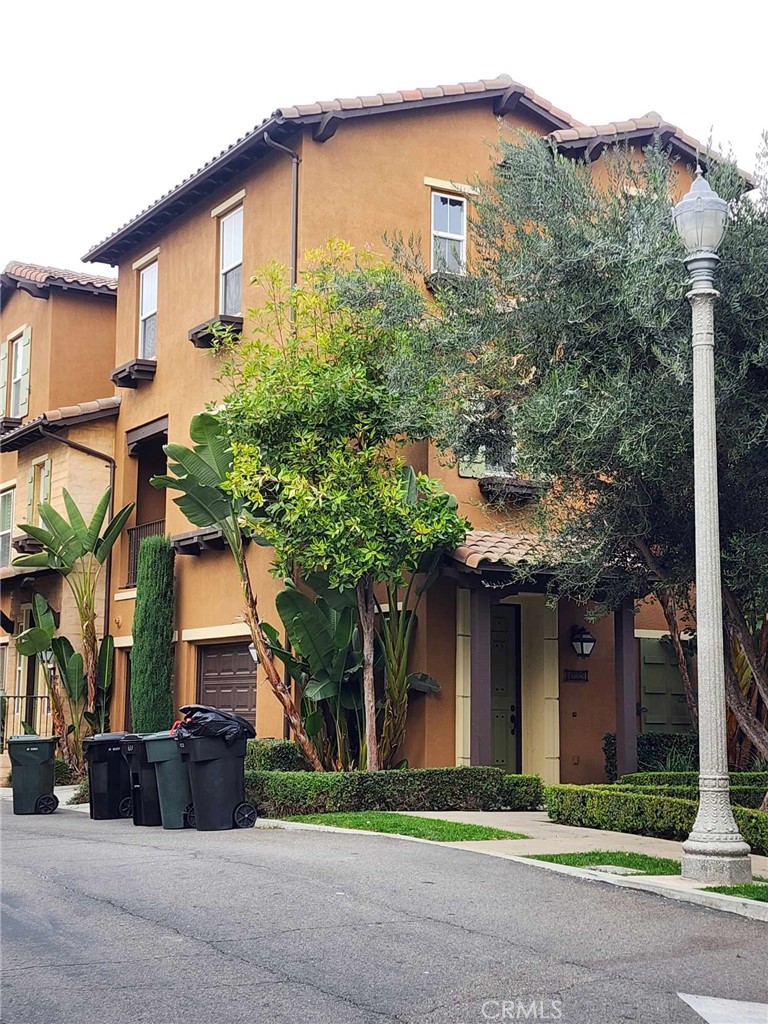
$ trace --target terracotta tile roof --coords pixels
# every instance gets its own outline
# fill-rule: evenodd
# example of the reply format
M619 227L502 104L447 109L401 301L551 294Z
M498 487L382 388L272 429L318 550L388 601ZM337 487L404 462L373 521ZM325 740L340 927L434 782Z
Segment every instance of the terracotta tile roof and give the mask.
M469 532L464 542L453 551L452 556L454 560L473 569L480 568L484 563L495 564L517 564L528 560L533 556L540 556L542 552L541 543L536 535L529 533L508 533L492 531L475 530Z
M274 115L288 120L335 111L382 107L471 94L476 95L490 92L494 93L511 89L523 96L534 105L554 117L571 125L580 125L570 114L561 110L526 86L513 80L509 75L503 74L495 78L475 81L398 91L393 93L380 93L370 96L355 96L278 108Z
M43 287L63 287L74 286L89 287L110 292L117 292L117 279L88 273L80 271L73 271L32 264L16 262L10 262L2 273L15 280L24 280Z
M112 396L70 406L50 410L0 435L0 447L4 451L17 451L38 440L43 436L42 430L54 431L94 420L117 416L121 403L121 396Z
M124 254L140 244L173 217L224 185L226 181L243 170L258 156L268 152L264 137L267 132L274 141L285 141L301 126L314 125L316 133L322 129L324 120L337 115L343 118L390 112L418 105L439 105L467 100L517 98L524 108L536 113L555 129L581 124L529 88L503 73L496 78L364 96L326 100L277 108L272 114L142 211L85 254L84 261L104 261L115 265Z
M705 144L684 132L681 128L664 120L658 112L652 111L642 117L596 125L577 125L552 131L547 138L560 149L575 150L588 160L596 159L605 147L630 140L652 139L659 136L663 144L689 160L700 160L705 167L709 160L716 160L719 156ZM748 172L740 171L749 185L754 184L754 180Z

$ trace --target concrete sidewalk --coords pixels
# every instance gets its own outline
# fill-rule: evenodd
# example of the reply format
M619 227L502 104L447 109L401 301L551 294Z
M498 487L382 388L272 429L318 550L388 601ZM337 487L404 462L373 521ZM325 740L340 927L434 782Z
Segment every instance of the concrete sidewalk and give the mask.
M446 811L442 812L405 812L418 816L474 824L480 824L521 833L531 838L523 840L505 840L473 841L449 844L461 848L498 856L522 856L533 854L579 853L595 850L631 852L680 860L682 851L680 842L623 833L562 825L552 822L545 811L495 812ZM752 855L753 875L768 878L768 857Z

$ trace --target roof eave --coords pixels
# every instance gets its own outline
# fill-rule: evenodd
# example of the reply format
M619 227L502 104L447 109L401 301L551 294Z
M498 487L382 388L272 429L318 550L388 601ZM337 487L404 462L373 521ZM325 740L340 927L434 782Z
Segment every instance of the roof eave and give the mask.
M109 407L55 420L48 420L44 415L18 427L4 435L0 435L0 442L3 452L19 451L56 432L74 427L97 420L115 417L119 414L119 404Z
M323 142L331 137L342 122L367 116L410 111L440 106L482 101L495 103L511 91L506 87L482 92L470 92L396 103L347 109L335 109L287 117L278 112L157 202L116 232L89 250L82 258L84 262L102 262L115 266L126 253L139 246L144 239L148 239L173 218L185 212L245 168L232 166L253 152L253 156L265 155L271 150L263 140L266 133L285 139L310 126L315 126L314 141ZM574 123L561 117L560 113L539 104L520 89L516 105L539 118L552 130L570 128ZM216 180L217 176L228 171L226 177ZM165 215L165 222L153 223Z

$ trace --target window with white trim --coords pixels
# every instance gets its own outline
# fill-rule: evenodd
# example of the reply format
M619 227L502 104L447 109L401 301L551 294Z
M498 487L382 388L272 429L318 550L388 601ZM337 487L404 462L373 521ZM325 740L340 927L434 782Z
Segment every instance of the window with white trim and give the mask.
M139 336L138 353L140 358L149 359L157 359L157 310L158 288L158 263L154 262L140 271L139 322Z
M241 314L242 295L243 229L243 210L242 206L220 218L220 267L219 298L220 314L237 315Z
M24 337L19 337L11 344L11 388L10 417L17 418L21 415L22 380L24 373Z
M13 526L14 498L15 491L13 487L0 492L0 569L11 565L11 545Z
M432 245L431 268L433 273L441 271L452 274L464 274L466 264L466 199L461 196L438 192L432 192L432 219L431 223Z

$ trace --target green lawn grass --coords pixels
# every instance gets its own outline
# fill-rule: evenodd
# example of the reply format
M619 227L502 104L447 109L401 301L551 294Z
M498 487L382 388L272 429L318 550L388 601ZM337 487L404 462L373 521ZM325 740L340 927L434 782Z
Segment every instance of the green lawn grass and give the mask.
M533 855L526 855L533 859L585 868L597 865L607 865L631 868L648 875L679 875L681 871L680 862L673 859L649 856L644 854L618 851L591 851L582 853Z
M705 887L704 891L743 897L749 899L768 903L768 882L764 881L730 886L721 886Z
M409 836L443 842L501 839L523 839L528 837L521 834L481 825L461 823L401 814L394 812L364 811L360 812L318 814L293 816L286 819L292 821Z

